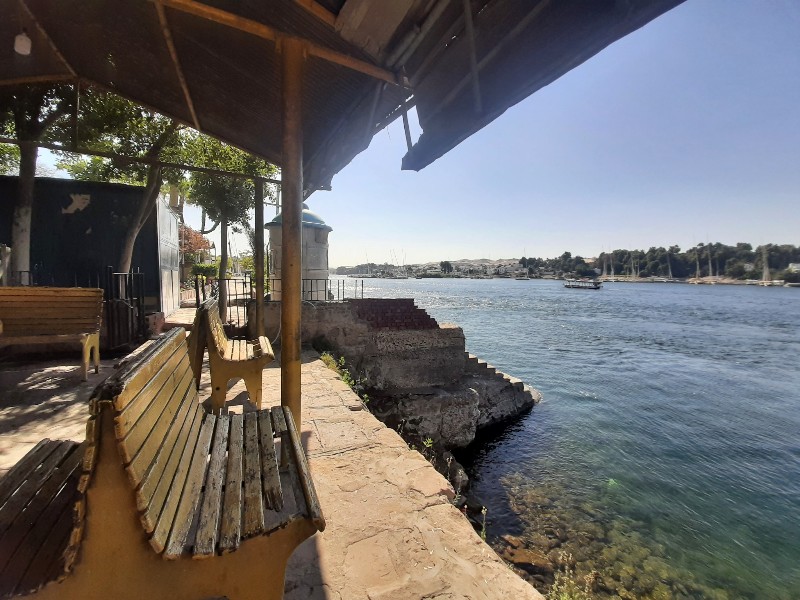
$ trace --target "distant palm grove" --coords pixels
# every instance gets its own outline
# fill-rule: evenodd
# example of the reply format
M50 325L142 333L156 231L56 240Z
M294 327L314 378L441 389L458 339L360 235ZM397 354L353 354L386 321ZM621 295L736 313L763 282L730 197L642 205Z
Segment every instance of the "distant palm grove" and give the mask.
M651 247L648 251L620 249L607 253L601 253L596 259L589 261L580 256L573 257L568 251L556 258L547 259L535 258L521 258L519 263L533 273L547 271L570 273L583 276L596 274L595 268L611 274L639 277L669 277L682 278L698 276L719 276L737 279L760 278L763 271L765 253L771 275L789 281L798 280L798 273L789 271L790 265L800 263L800 246L768 244L754 248L748 243L737 243L734 247L720 243L702 244L683 251L676 245L668 247Z

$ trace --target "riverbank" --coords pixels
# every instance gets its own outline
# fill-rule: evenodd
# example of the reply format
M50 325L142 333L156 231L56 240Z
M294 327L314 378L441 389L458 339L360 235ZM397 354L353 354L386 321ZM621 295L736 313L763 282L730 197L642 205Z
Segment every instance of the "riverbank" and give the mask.
M477 535L462 514L450 503L455 493L449 485L418 452L411 450L395 431L384 426L364 409L358 396L318 359L316 352L303 353L303 407L301 435L328 528L309 539L292 556L286 576L286 600L404 600L427 597L496 600L514 599L543 600L542 596L510 570L494 551ZM71 361L50 361L36 364L4 364L0 370L0 385L4 391L4 405L0 410L0 472L6 472L32 444L42 438L83 440L85 434L86 402L94 387L115 370L112 361L103 361L99 374L90 373L88 382L82 383ZM280 372L278 360L264 370L263 395L266 406L279 404ZM230 412L253 411L241 381L228 390ZM211 389L206 369L201 380L201 399L207 399Z

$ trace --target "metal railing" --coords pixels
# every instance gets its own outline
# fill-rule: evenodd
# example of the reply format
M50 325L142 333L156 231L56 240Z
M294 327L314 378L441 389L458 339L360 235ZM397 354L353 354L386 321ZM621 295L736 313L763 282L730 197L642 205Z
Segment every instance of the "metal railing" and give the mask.
M322 279L301 279L301 292L303 301L320 302L334 302L360 298L364 298L364 280ZM280 297L281 289L281 279L269 279L269 288L272 299Z

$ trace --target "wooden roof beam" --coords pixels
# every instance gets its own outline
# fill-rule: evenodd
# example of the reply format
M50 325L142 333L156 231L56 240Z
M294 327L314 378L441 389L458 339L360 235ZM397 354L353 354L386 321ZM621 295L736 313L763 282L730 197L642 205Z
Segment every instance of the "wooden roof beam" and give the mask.
M199 131L201 130L199 122L185 77L178 57L163 5L157 1L156 8L164 39L171 57L190 115L195 128Z
M394 85L404 85L404 79L399 75L370 63L320 45L310 40L289 35L272 27L193 0L150 0L153 2L222 25L271 41L279 45L283 39L299 39L304 45L306 52L310 55L364 74Z
M329 11L314 0L295 0L296 3L309 12L317 18L331 27L335 27L337 16Z

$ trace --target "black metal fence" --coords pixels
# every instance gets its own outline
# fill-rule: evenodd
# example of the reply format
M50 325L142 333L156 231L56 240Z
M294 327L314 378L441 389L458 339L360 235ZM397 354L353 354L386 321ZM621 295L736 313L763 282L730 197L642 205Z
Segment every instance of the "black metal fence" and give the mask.
M211 281L210 292L206 291L208 286L204 284L206 279L202 276L196 276L195 283L196 306L209 297L219 298L220 285L224 285L227 300L228 316L227 322L233 322L238 327L245 326L247 317L246 311L248 301L254 298L254 282L250 274L221 280L215 279Z
M103 288L104 292L104 328L106 333L104 347L112 349L143 340L147 335L148 331L145 314L144 291L144 274L140 271L124 273L115 273L112 267L107 267Z
M364 297L364 287L363 280L323 279L301 279L302 301L308 301L331 302ZM281 289L281 279L269 279L269 286L270 292L273 299L280 295Z

